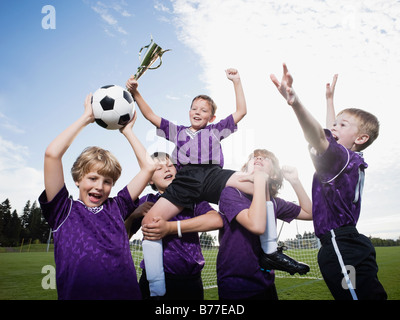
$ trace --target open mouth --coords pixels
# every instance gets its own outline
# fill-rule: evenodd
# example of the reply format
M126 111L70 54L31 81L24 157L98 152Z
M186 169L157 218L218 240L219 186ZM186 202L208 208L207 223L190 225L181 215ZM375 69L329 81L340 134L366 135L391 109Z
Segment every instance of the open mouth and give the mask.
M165 176L164 179L165 180L171 180L173 177L173 175L169 174Z
M102 196L101 194L95 193L91 193L87 194L89 195L89 200L94 203L99 202L97 201L101 200Z

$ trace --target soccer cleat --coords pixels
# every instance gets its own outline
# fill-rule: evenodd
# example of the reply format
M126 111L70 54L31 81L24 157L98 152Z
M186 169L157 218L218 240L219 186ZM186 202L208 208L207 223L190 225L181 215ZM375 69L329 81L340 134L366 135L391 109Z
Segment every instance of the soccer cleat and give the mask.
M287 272L292 275L296 273L303 275L309 272L310 268L307 264L301 263L282 253L283 248L279 246L276 252L270 254L262 253L259 259L259 263L262 270L278 270Z

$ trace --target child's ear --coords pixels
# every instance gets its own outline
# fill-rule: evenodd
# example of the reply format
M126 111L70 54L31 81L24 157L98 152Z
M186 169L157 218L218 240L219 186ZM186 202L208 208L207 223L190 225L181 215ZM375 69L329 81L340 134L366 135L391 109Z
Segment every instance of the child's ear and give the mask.
M79 190L79 182L77 181L75 181L75 184L78 188Z
M214 115L210 118L209 123L211 123L216 119L216 115Z
M362 134L358 136L355 141L355 144L360 145L361 145L367 142L369 139L370 138L368 134Z

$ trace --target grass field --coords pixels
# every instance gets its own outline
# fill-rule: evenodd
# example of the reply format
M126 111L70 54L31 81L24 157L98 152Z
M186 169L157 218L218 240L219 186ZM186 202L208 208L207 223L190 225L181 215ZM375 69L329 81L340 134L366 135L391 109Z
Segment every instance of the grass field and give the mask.
M57 295L56 290L52 289L45 290L41 287L42 279L47 275L41 273L44 265L54 265L54 259L53 252L35 252L28 252L0 253L0 300L52 300L57 299ZM279 299L284 300L330 300L332 298L323 280L291 278L277 278L276 283ZM379 270L379 278L387 292L389 300L400 300L400 275L398 271L400 266L400 247L376 247ZM206 300L214 300L218 299L217 287L205 290L205 296Z

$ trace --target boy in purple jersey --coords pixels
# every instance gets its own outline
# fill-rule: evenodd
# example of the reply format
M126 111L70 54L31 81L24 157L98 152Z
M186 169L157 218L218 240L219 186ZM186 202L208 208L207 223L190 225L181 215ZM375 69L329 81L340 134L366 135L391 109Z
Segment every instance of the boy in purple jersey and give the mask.
M387 295L377 276L378 268L375 257L375 250L367 237L358 233L356 226L360 214L361 196L364 180L364 171L367 167L361 152L375 140L379 133L379 122L375 116L365 111L353 108L344 110L339 113L334 122L333 93L337 77L335 76L332 86L327 85L327 104L328 108L327 119L328 124L332 125L331 130L324 129L301 103L292 87L293 79L284 63L282 80L280 83L275 76L271 74L271 79L287 102L293 109L300 123L306 139L310 145L310 152L316 171L314 176L312 193L314 226L316 235L321 239L322 247L319 252L318 259L321 272L327 285L335 299L386 299Z
M176 147L173 157L179 171L176 177L161 197L144 218L142 224L149 224L155 216L168 220L183 210L183 208L193 209L194 204L203 201L217 203L224 186L240 186L239 177L233 170L222 169L223 165L223 156L220 141L235 131L237 123L246 115L247 111L245 98L239 74L236 69L228 69L226 72L227 78L233 82L236 99L236 111L226 118L214 125L216 106L210 97L203 95L198 96L193 99L189 113L191 127L178 126L167 120L156 115L137 90L138 84L134 77L130 78L127 82L127 88L132 94L138 106L145 118L158 128L158 134L174 143ZM147 268L147 277L150 283L152 295L162 295L166 292L162 284L164 279L153 279L148 275L154 273ZM147 246L152 247L153 252L158 251L158 256L162 251L161 242L150 244L146 239L143 243L145 257L148 251ZM155 271L156 277L162 276L161 272Z
M148 226L143 226L142 230L143 234L147 240L154 240L163 239L163 265L165 274L166 286L166 294L160 299L167 300L204 300L204 294L201 273L205 263L201 248L198 232L219 229L222 225L222 221L217 212L206 202L200 202L194 206L193 210L185 209L176 216L167 222L161 219L154 222ZM130 237L140 228L142 218L165 191L170 183L174 180L176 173L176 169L170 159L169 154L158 152L152 155L156 163L156 169L151 179L150 184L157 194L148 194L139 200L139 206L135 211L125 222ZM150 298L149 285L146 276L146 272L143 272L139 282L143 298L146 299ZM190 230L190 224L193 217L197 217L198 225L195 230ZM141 264L142 269L146 268L143 260Z
M94 121L90 93L85 100L85 109L83 115L52 141L46 150L44 160L44 177L45 189L39 199L43 214L53 231L55 248L56 278L58 298L63 300L116 299L142 299L123 221L138 205L134 202L145 187L155 168L150 158L146 159L146 151L132 131L133 121L120 130L132 147L138 160L141 170L115 198L109 198L111 190L121 173L121 168L117 160L109 151L96 147L90 147L84 150L74 163L71 172L76 185L79 189L79 200L73 200L69 195L64 182L62 157L80 131L86 126Z
M297 176L297 171L293 168L286 167L281 171L279 163L273 153L262 149L257 149L249 158L248 162L242 169L254 174L254 196L249 195L231 187L224 188L220 198L219 207L224 224L219 234L220 247L217 259L217 275L219 296L221 300L232 299L278 299L274 283L274 271L266 272L262 271L259 266L259 258L265 253L260 242L260 237L265 231L269 224L276 225L276 218L289 222L295 219L312 220L311 207L311 202ZM300 206L277 197L278 191L282 183L282 175L288 180L294 189L299 200ZM268 212L274 213L273 221L267 220Z

